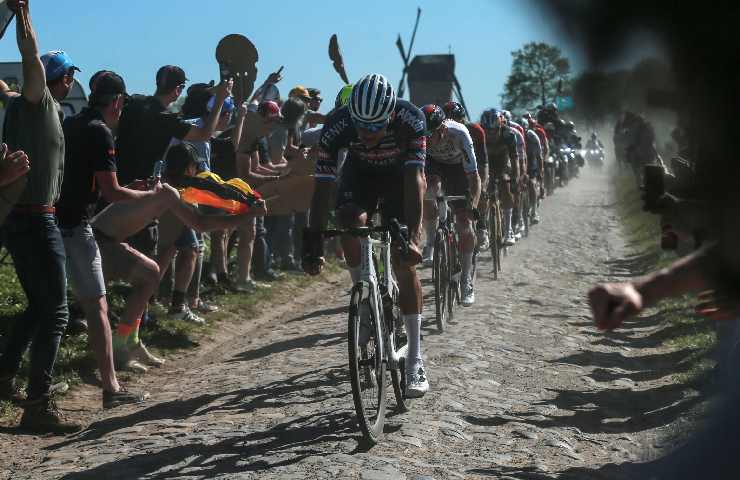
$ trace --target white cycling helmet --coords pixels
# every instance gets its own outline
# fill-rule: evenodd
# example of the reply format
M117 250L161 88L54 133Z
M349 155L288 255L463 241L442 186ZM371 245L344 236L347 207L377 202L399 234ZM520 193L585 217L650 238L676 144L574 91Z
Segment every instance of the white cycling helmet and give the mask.
M353 120L365 123L377 123L387 120L390 115L394 110L396 103L396 95L392 86L384 76L379 74L370 74L358 81L353 87L348 105Z

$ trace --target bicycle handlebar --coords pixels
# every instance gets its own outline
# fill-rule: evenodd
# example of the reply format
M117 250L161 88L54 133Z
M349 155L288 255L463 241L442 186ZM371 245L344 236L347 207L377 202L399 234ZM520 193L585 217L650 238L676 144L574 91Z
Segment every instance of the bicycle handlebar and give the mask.
M371 226L353 227L345 229L331 229L320 231L312 231L308 229L304 229L304 257L313 258L323 257L323 240L342 235L348 235L356 237L367 237L374 233L389 233L392 241L398 246L402 257L408 256L411 250L410 245L410 237L407 226L399 222L394 218L389 221L387 225L379 226Z

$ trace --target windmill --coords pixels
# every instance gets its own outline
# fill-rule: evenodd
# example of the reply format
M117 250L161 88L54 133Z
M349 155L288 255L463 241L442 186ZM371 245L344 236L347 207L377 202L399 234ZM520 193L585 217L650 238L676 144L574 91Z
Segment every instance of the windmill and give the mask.
M417 7L417 15L408 51L405 50L399 33L396 44L404 64L402 75L397 91L397 96L403 98L407 85L409 89L411 102L420 105L431 103L443 104L454 96L463 106L469 119L470 119L459 82L454 72L455 61L454 56L450 53L446 55L418 55L412 58L412 51L420 19L421 9Z
M402 75L397 91L397 95L399 98L403 98L405 91L405 82L410 59L420 19L421 9L417 6L417 15L409 47L408 53L405 52L402 40L400 34L398 34L396 45L398 48L404 64Z

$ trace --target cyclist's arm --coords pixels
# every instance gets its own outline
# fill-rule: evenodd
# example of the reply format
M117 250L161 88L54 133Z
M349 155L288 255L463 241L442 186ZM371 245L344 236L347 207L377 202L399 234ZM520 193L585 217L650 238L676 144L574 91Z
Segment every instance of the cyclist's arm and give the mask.
M426 180L424 174L424 167L426 159L426 139L419 130L419 136L410 139L405 161L404 164L404 212L411 239L415 245L419 245L421 241L421 230L423 201L426 189Z
M318 157L315 168L315 189L311 205L311 212L309 220L309 228L313 231L319 231L325 229L328 223L329 211L329 204L336 187L336 181L339 152L342 146L339 142L335 141L338 136L336 133L329 133L329 129L325 127L322 132L318 145Z
M471 195L471 201L473 208L477 207L479 201L481 189L481 179L478 172L476 155L474 149L473 141L471 136L467 129L461 130L458 138L458 148L460 148L463 154L463 167L468 179L469 187Z

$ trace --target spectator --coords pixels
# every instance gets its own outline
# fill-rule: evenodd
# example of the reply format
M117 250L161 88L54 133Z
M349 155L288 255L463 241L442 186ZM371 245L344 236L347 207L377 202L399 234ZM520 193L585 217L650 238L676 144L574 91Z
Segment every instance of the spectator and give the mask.
M179 67L167 65L157 71L157 90L154 96L134 99L125 106L121 115L117 145L121 168L120 175L124 183L147 178L152 174L155 163L163 159L164 154L173 138L190 141L204 141L209 139L216 128L224 101L231 93L232 82L222 82L217 89L215 107L208 117L203 127L197 127L165 111L180 95L185 85L185 72ZM159 272L151 259L155 256L158 231L154 220L157 216L151 215L152 222L139 231L131 232L133 237L124 243L105 241L116 246L113 250L121 250L119 257L128 258L135 263L122 269L122 277L133 276L136 281L145 284L147 288L135 289L127 301L125 310L113 339L117 368L125 368L140 372L146 371L140 360L149 365L161 365L163 360L150 354L139 340L139 328L150 297L146 298L142 307L139 301L141 292L149 292L148 284L156 277L155 287L159 282ZM101 246L105 258L105 249Z
M27 174L27 183L5 225L5 243L12 258L19 280L28 300L28 306L15 323L9 336L6 350L0 360L0 396L5 399L22 399L15 382L25 352L31 344L29 379L20 427L38 432L67 433L79 430L80 425L63 419L50 396L53 369L62 335L68 322L64 244L54 216L54 207L60 192L64 167L65 148L61 120L63 114L59 102L69 94L74 81L74 72L79 70L65 52L52 51L39 58L36 36L31 25L27 1L9 0L7 6L16 13L17 42L22 58L25 79L22 95L11 103L6 115L4 137L11 151L25 151L33 168Z
M88 323L89 338L98 364L103 390L103 408L110 408L124 404L144 401L146 394L126 391L118 382L114 366L112 339L101 256L89 221L101 194L109 202L135 200L154 195L155 191L138 191L119 186L116 171L116 155L113 135L111 129L116 128L125 102L126 88L123 79L112 71L100 71L91 78L89 106L77 115L66 119L63 125L66 145L65 158L65 172L59 200L56 206L58 223L61 230L68 261L69 275L73 289L81 305Z
M207 118L203 126L195 126L166 111L169 106L179 98L187 81L185 73L179 66L167 65L159 69L156 76L156 91L154 96L134 96L126 105L121 116L117 141L119 159L119 177L124 185L136 180L145 179L151 176L156 162L161 161L172 139L195 141L207 141L213 133L220 116L221 104L218 104ZM130 244L148 257L152 257L156 254L157 232L156 220L128 240ZM225 96L230 93L231 83L227 81L220 86L221 90L226 90Z

